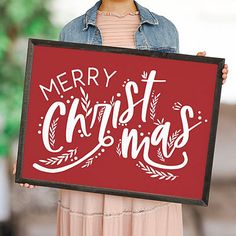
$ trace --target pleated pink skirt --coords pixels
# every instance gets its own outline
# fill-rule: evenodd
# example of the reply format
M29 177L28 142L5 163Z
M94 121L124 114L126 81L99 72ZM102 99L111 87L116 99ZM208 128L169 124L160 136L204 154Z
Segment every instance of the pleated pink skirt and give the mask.
M60 190L60 197L58 201L57 222L57 236L183 236L182 205L180 204L163 202L151 200L146 200L135 198L125 197L110 195L66 190Z

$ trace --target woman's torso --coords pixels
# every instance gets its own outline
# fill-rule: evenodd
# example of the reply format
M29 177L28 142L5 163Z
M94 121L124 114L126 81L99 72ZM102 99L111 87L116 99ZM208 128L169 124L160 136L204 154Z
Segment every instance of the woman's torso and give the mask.
M182 217L181 204L177 204L164 202L104 194L65 190L61 190L58 207L58 235L103 235L108 236L133 235L137 236L146 235L152 236L157 235L179 236L182 235ZM165 41L160 37L161 29L157 30L155 27L157 21L151 19L152 16L147 13L146 21L150 20L150 24L141 24L140 10L134 14L128 14L124 17L113 16L101 14L96 6L94 9L90 10L83 16L68 24L61 32L60 39L64 41L85 43L92 44L140 49L157 50L167 52L177 52L178 48L177 39L167 37ZM96 13L96 17L94 21L94 13ZM142 13L143 9L140 7ZM168 25L170 23L164 22Z

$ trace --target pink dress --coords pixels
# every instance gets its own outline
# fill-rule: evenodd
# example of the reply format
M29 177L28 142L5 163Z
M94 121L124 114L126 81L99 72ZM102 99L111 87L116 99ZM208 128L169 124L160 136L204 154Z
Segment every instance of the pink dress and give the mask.
M180 204L126 197L103 194L66 190L60 190L60 196L58 201L57 222L57 236L183 236L182 205ZM103 12L97 10L97 25L101 32L103 45L131 48L135 48L135 33L140 23L139 12L131 13L131 12L121 15L115 13Z

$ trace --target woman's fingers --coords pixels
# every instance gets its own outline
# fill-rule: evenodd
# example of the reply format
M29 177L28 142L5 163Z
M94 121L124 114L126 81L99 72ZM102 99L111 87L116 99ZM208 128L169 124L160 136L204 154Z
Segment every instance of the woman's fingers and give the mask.
M16 173L16 161L13 165L13 172L12 172L14 176Z
M198 51L197 56L206 56L206 51L201 51L203 52L199 52Z
M222 70L222 84L225 84L227 78L228 72L228 66L229 65L225 64L223 69ZM206 51L201 51L203 52L199 52L198 51L197 56L206 56Z
M227 74L223 74L222 77L224 80L227 79Z
M226 64L225 63L223 70L222 68L222 73L227 75L229 71L228 69L228 65Z
M228 71L228 66L229 65L225 64L223 69L222 70L223 75L222 73L222 80L223 78L222 84L225 84L229 70Z
M29 183L22 183L18 184L22 187L29 188L31 189L36 187L36 186L28 184ZM12 172L14 176L16 173L16 162L14 162L13 167L13 172Z
M223 70L222 68L222 73L224 74L228 74L228 69L224 68Z
M28 184L29 183L23 183L25 184L21 183L20 182L20 186L23 187L31 189L36 187L36 186Z

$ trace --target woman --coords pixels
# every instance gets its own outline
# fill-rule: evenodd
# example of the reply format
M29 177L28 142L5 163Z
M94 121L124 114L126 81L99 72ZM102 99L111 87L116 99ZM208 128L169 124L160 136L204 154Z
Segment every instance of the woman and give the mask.
M147 236L179 236L183 235L182 213L181 204L163 202L102 194L91 193L65 190L60 190L60 199L58 202L57 227L57 236ZM64 41L111 46L153 50L178 53L179 51L178 33L173 23L167 19L154 13L143 7L133 0L103 0L98 2L83 15L68 23L62 30L60 34L60 40ZM222 77L224 83L227 77L228 70L225 64ZM206 52L200 52L196 55L205 56ZM35 187L27 184L21 185L30 188Z

